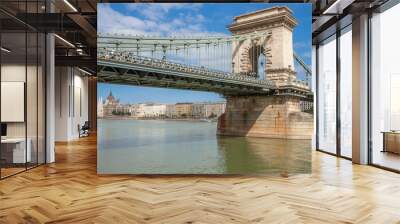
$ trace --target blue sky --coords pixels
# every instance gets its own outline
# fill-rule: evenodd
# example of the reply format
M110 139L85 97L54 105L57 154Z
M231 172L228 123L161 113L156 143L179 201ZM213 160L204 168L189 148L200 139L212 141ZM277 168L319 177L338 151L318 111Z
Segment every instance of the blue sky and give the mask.
M303 59L307 64L311 65L311 4L282 4L260 3L226 3L222 4L212 3L171 3L167 4L143 3L104 3L98 5L98 29L100 33L120 33L136 35L179 36L231 35L226 27L232 22L234 16L249 12L271 7L284 5L290 8L298 22L293 34L293 43L294 49ZM214 93L145 87L113 85L109 84L99 84L98 92L98 96L105 98L108 94L110 90L124 103L151 102L171 103L180 102L219 101L223 99L220 95ZM301 77L303 72L297 65L296 70Z

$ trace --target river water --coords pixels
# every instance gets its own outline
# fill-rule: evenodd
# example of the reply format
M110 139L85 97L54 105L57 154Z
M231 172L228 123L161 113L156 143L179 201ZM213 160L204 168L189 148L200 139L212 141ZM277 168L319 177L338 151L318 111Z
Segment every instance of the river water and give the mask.
M271 174L276 173L280 174L309 173L311 169L311 140L288 140L244 137L225 137L216 135L216 122L169 121L155 120L116 120L98 119L98 173L105 174Z

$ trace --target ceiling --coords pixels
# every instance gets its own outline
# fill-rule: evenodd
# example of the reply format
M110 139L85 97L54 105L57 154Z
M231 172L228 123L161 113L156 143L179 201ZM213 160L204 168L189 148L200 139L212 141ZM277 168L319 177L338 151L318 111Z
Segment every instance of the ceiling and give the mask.
M313 4L313 19L312 30L313 42L316 43L333 33L336 32L336 28L342 28L352 22L352 18L364 13L372 12L376 9L390 0L310 0Z
M51 32L56 34L55 43L56 65L72 65L79 66L93 73L96 71L96 46L97 12L96 10L97 0L48 0L46 5L46 0L0 0L0 24L3 35L3 45L12 50L8 57L18 58L17 55L27 55L23 50L25 46L25 31L29 37L31 32ZM32 45L28 45L27 50L29 55Z
M27 31L54 32L61 38L57 37L55 41L56 49L56 65L71 65L79 66L95 73L96 69L96 57L97 17L97 3L116 2L139 2L131 0L47 0L47 5L45 0L0 0L0 27L4 33L9 33L4 38L8 38L9 46L18 49L21 39L11 37L17 33ZM290 1L276 0L265 1L261 0L255 0L255 2L272 2L276 3L291 2L305 2L313 4L313 39L330 28L340 20L349 15L352 16L383 4L386 0L294 0ZM159 2L172 2L170 1L160 0ZM237 2L247 2L243 0L237 0ZM157 2L155 1L140 1L143 2ZM210 2L205 0L197 2ZM11 45L12 40L16 43ZM14 52L21 52L19 49Z

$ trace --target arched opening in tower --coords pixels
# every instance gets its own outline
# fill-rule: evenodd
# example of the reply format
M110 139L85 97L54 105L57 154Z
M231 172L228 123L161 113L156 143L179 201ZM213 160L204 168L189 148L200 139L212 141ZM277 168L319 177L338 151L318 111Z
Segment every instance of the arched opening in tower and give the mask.
M253 45L249 50L249 74L259 78L260 79L265 79L266 76L265 71L266 62L266 58L264 54L264 48L261 46L257 45Z
M266 65L265 61L266 59L263 53L262 52L259 56L258 61L258 72L257 72L259 79L264 80L266 79L265 72L266 72L265 69L265 63Z

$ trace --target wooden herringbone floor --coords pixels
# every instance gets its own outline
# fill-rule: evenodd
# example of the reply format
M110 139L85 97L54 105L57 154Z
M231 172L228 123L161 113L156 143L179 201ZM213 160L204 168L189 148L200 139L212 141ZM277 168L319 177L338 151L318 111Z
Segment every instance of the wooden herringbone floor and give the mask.
M96 139L92 137L76 142L57 145L57 163L40 167L10 178L0 181L0 223L165 223L374 223L400 223L400 175L367 166L353 165L348 161L317 152L313 152L313 173L309 175L298 175L286 177L272 176L241 176L237 177L193 176L96 176Z

